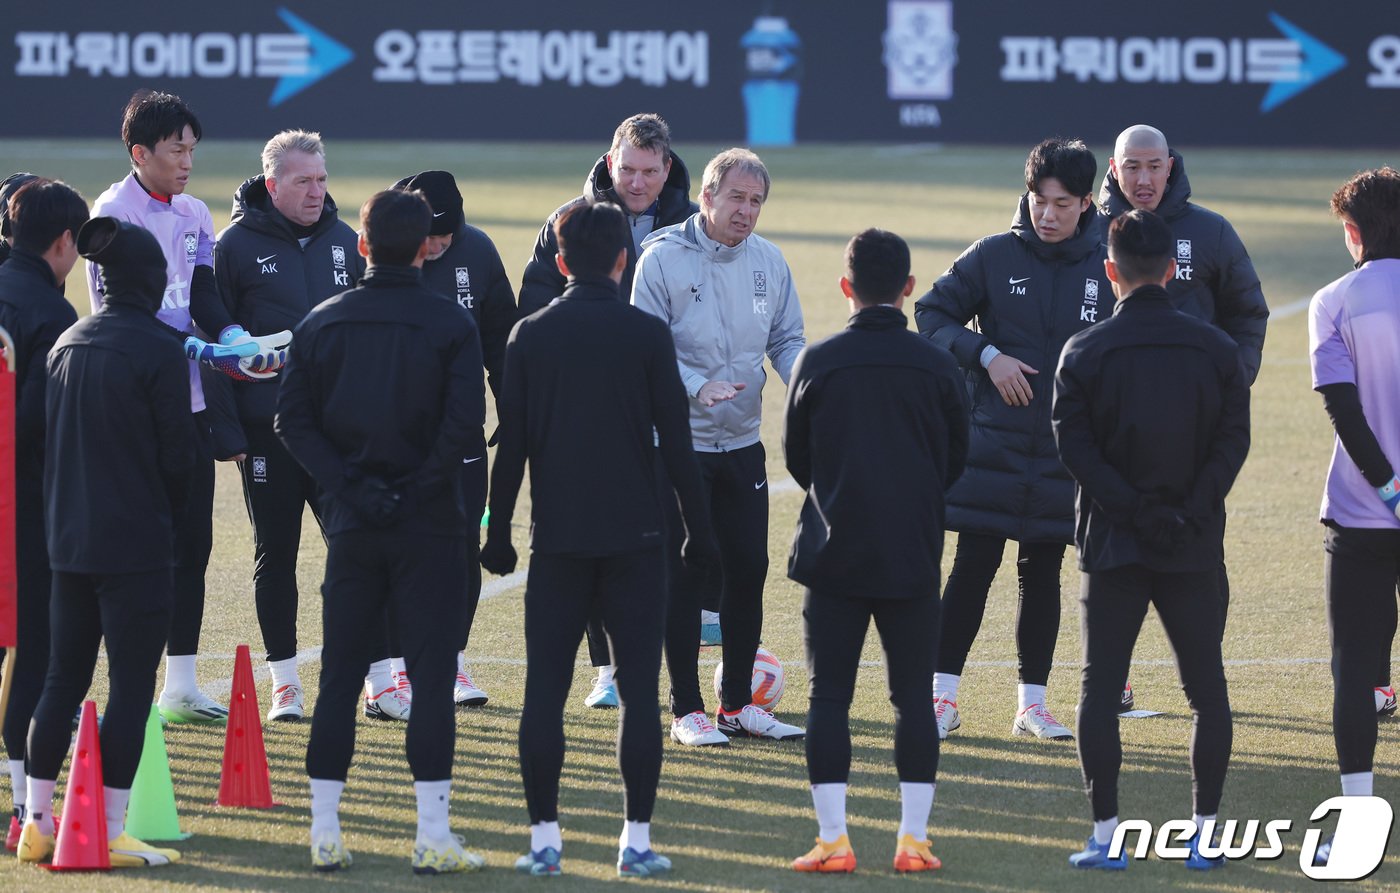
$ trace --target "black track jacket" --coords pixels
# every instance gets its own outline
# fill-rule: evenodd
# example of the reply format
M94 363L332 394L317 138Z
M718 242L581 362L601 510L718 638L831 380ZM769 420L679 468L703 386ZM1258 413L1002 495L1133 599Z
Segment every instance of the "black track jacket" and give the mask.
M615 203L633 218L614 192L606 154L599 158L585 181L583 194L560 207L551 214L540 231L532 256L525 269L520 293L519 314L521 319L540 309L562 294L566 286L566 278L558 271L555 260L558 250L555 223L564 211L580 200ZM670 154L671 163L667 179L658 198L658 206L653 230L683 222L700 208L690 200L690 176L684 163L673 150ZM623 303L629 303L637 257L633 241L630 236L626 243L627 261L618 292Z
M968 413L961 375L952 356L907 329L905 314L891 305L863 308L851 317L845 331L807 346L796 360L787 397L783 437L786 467L806 493L789 559L788 577L811 588L868 598L922 598L937 597L944 532L944 492L962 474L968 443Z
M1177 247L1177 272L1167 288L1177 309L1222 328L1238 346L1247 381L1252 385L1259 371L1269 313L1257 274L1245 247L1230 223L1221 215L1190 202L1191 189L1183 158L1176 151L1169 151L1173 162L1166 189L1155 212L1169 224ZM1107 221L1132 208L1111 171L1106 173L1099 195L1101 211Z
M1158 571L1206 571L1218 568L1223 560L1224 500L1246 458L1249 445L1249 387L1235 343L1220 329L1174 309L1167 292L1159 286L1143 286L1118 303L1111 317L1068 340L1055 375L1053 426L1061 457L1078 484L1076 542L1081 570L1095 572L1137 563ZM1146 500L1180 509L1190 522L1187 542L1172 551L1158 551L1141 542L1133 532L1132 521Z
M365 272L364 260L357 251L358 236L352 228L338 218L336 204L327 194L321 217L303 248L289 221L274 209L262 174L245 181L236 192L231 224L218 235L214 251L215 279L229 318L223 325L237 323L256 336L293 328L319 303L354 286ZM241 424L271 425L280 377L251 383L231 380ZM214 339L220 334L216 331L207 333ZM291 351L298 350L294 340Z
M1021 196L1010 232L989 236L971 245L917 302L914 315L920 333L951 351L964 371L971 407L970 440L966 473L948 493L947 527L952 530L997 536L1021 542L1073 542L1073 483L1058 457L1050 427L1052 372L1067 338L1111 313L1113 297L1103 266L1102 226L1092 205L1081 216L1076 234L1055 244L1044 243L1035 232L1025 195ZM988 344L1040 371L1026 377L1033 391L1030 406L1009 406L1003 401L979 359ZM976 329L965 327L975 317Z
M496 247L487 234L479 228L463 223L454 234L451 245L440 258L424 262L422 275L425 286L451 298L474 316L480 335L485 365L492 394L500 394L506 341L517 318L515 295Z
M139 307L110 295L99 311L75 323L58 339L48 358L47 443L44 484L50 564L54 571L96 574L142 573L173 567L173 516L183 508L196 453L194 419L190 412L189 367L180 342L154 315L162 294L154 291L150 307Z
M658 453L678 497L687 530L708 530L709 516L701 496L700 470L691 444L687 396L681 383L673 342L664 322L618 299L617 286L608 278L571 279L559 301L518 322L508 342L498 450L492 474L490 511L492 528L510 521L528 457L532 500L532 549L537 552L592 556L620 554L664 545L661 500L654 466Z
M370 266L359 287L321 303L296 327L290 359L282 374L274 431L324 492L321 509L327 535L368 527L341 495L348 483L362 476L374 476L405 488L405 506L395 528L424 535L462 537L473 530L477 519L468 520L459 485L463 456L484 456L485 401L480 342L472 317L422 284L420 271L412 267Z
M46 357L59 336L78 320L76 312L64 296L47 261L22 249L15 249L0 269L0 324L13 338L15 345L15 419L16 433L15 467L18 507L25 517L36 517L42 510L42 480L45 440L45 393L47 381Z

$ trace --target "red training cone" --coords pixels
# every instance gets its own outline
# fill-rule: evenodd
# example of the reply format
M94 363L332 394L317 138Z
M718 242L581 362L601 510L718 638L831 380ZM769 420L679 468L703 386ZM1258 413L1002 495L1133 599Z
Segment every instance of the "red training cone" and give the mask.
M220 787L217 801L220 806L267 808L279 805L273 801L270 788L270 777L262 731L260 710L257 699L250 658L249 648L246 644L237 646Z
M50 870L109 870L111 866L108 841L98 727L95 701L85 701L82 709L76 746L73 752L61 818L56 824L56 849Z

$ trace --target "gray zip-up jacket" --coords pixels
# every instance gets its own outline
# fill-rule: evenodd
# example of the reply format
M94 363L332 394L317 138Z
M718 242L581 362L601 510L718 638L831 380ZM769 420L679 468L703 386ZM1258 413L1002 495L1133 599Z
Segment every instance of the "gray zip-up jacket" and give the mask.
M699 212L681 223L655 231L644 241L633 283L632 304L668 323L675 345L681 377L690 398L690 420L693 445L700 452L723 452L751 446L759 441L765 353L785 384L789 379L793 364L806 343L801 310L789 267L777 246L754 234L732 248L713 241L703 231ZM713 379L746 384L734 399L707 408L694 398L702 386Z

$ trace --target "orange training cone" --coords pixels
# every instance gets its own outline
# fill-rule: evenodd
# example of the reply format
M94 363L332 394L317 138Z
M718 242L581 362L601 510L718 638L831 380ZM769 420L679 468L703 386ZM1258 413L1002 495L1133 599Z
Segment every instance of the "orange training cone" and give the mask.
M218 802L220 806L267 808L279 805L273 801L270 788L270 777L261 724L261 714L256 695L248 645L239 645L236 650L235 665Z
M56 827L56 850L49 868L53 870L107 870L111 867L108 841L96 707L94 701L84 701L76 746L73 752L61 818Z

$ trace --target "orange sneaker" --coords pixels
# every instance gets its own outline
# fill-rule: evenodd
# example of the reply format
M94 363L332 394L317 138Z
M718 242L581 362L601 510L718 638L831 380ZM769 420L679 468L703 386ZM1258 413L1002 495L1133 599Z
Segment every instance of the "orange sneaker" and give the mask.
M857 863L847 835L842 834L836 841L828 843L816 837L816 845L806 854L793 860L792 867L797 872L854 872Z
M936 870L942 867L941 860L931 853L931 841L916 841L911 834L905 834L899 838L893 862L894 869L899 872L916 872Z

